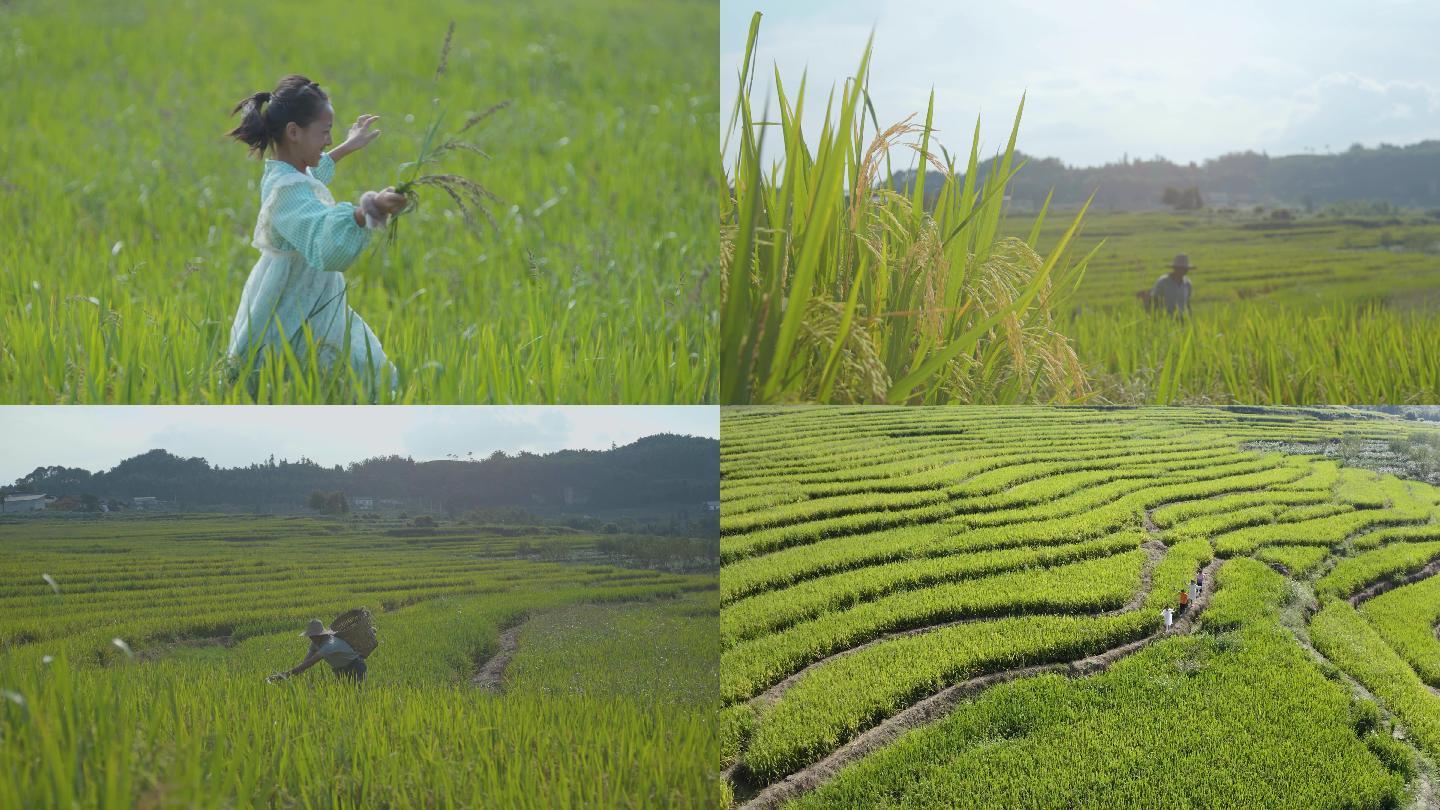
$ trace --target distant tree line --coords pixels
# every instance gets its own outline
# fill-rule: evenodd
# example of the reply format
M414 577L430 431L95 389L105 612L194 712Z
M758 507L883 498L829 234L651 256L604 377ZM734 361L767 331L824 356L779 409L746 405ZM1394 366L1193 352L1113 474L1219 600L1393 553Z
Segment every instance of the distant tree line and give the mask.
M567 450L546 454L496 452L481 461L448 460L423 462L400 456L377 457L343 466L326 467L304 457L297 461L270 459L244 467L220 468L201 458L183 458L158 449L124 460L108 471L97 472L62 466L41 466L3 490L10 492L126 499L150 496L184 508L224 506L261 509L282 505L315 508L319 511L348 509L356 496L423 500L455 514L477 509L529 508L556 508L572 502L576 510L664 506L717 500L719 496L719 448L716 439L660 434L603 451Z
M1166 188L1177 194L1193 189L1212 206L1226 205L1224 200L1289 206L1313 212L1346 201L1362 200L1388 203L1395 206L1426 209L1440 208L1440 141L1426 141L1406 146L1381 145L1372 149L1357 144L1338 154L1273 157L1252 151L1232 153L1198 163L1178 164L1159 156L1150 160L1127 158L1097 167L1069 167L1058 159L1018 155L1026 164L1010 183L1011 200L1037 209L1053 187L1052 205L1080 205L1094 192L1096 208L1122 210L1152 210L1176 204L1166 198ZM943 178L932 170L926 178L927 205L933 206ZM893 187L907 190L914 187L914 170L896 173ZM992 169L995 160L989 158L976 168L981 183Z

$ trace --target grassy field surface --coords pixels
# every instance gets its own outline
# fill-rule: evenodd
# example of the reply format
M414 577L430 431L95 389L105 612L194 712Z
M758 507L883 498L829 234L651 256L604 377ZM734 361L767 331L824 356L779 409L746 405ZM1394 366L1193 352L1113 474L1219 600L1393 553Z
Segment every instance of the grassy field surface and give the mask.
M717 7L689 0L574 2L547 0L518 7L444 2L363 10L342 2L221 4L22 2L0 8L0 112L12 125L0 152L0 403L400 402L405 403L702 403L716 400L717 255L712 157L717 134ZM367 392L330 379L305 361L274 360L255 385L231 383L221 364L245 279L260 254L251 246L262 166L223 134L240 119L227 117L234 104L292 72L304 73L331 94L336 145L361 113L380 115L381 139L341 161L330 189L340 202L400 181L400 164L415 159L438 94L446 118L441 133L454 133L465 119L503 101L511 104L466 134L491 157L460 151L431 168L476 178L505 202L494 207L497 228L468 229L439 189L429 188L388 253L377 239L347 272L349 303L374 330L401 373L397 391ZM447 70L437 90L432 78L448 21L456 24Z
M1429 442L1440 430L1380 414L1341 409L789 408L727 408L722 412L721 741L724 801L744 807L926 807L1226 806L1386 808L1429 805L1440 744L1440 648L1435 573L1440 567L1440 487L1350 462L1367 460L1340 449ZM1182 590L1191 604L1167 627L1161 609L1178 609Z
M1095 398L1114 402L1263 403L1430 403L1440 396L1440 221L1416 214L1388 217L1300 217L1280 223L1252 212L1110 213L1090 211L1075 242L1082 252L1097 249L1072 297L1063 328L1088 372ZM1189 275L1193 285L1192 317L1188 325L1146 315L1135 296L1165 273L1175 254L1185 252L1198 268ZM1050 224L1040 232L1041 247L1064 236L1061 226ZM1029 221L1019 216L1006 225L1017 235L1029 228Z
M527 536L500 536L480 526L464 537L394 536L387 525L325 519L209 516L104 519L26 518L0 522L0 717L0 805L197 807L710 806L715 798L717 652L715 576L675 575L589 563L539 563L517 553ZM264 675L290 668L303 659L307 642L296 635L308 620L364 605L374 612L381 644L369 659L367 680L360 688L336 679L324 664L284 682L265 683ZM504 651L506 636L516 639L512 657L489 686L470 682L482 665ZM559 538L580 555L594 550L596 537L573 533Z

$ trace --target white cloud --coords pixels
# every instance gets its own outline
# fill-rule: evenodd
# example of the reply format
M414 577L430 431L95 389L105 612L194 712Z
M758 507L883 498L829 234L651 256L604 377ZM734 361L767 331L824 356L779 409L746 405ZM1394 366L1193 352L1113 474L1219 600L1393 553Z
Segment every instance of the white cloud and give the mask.
M1321 77L1302 88L1296 94L1280 137L1291 142L1321 148L1328 144L1337 151L1357 142L1372 146L1381 141L1399 144L1440 136L1437 120L1440 116L1440 88L1419 80L1398 80L1384 81L1353 73L1336 73Z
M1029 92L1018 145L1024 151L1087 166L1131 155L1161 155L1184 162L1249 148L1282 154L1354 140L1402 142L1440 136L1440 111L1416 84L1440 72L1440 51L1429 41L1440 20L1440 3L1388 0L1380 8L1359 14L1354 3L1290 0L1257 3L1223 0L1198 5L1144 0L1099 0L1087 3L1023 0L957 4L916 0L844 0L828 4L784 0L722 1L721 92L728 112L751 10L763 11L754 95L757 105L766 97L775 64L790 91L807 68L812 89L806 124L815 132L828 89L853 72L873 25L876 33L870 90L883 125L924 109L932 85L936 92L936 122L950 151L967 149L976 114L983 114L982 155L1003 146L1020 93ZM1353 85L1329 86L1326 77L1351 76Z

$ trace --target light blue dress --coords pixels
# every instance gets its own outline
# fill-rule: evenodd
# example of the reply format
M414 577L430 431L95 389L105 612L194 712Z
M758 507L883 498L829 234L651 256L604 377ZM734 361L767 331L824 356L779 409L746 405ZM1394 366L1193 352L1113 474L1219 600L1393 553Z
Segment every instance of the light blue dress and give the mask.
M394 388L395 372L372 329L348 306L344 273L369 243L370 231L355 224L353 203L336 203L326 185L334 176L335 162L326 152L317 166L302 173L284 161L266 160L260 188L261 206L252 243L262 254L247 279L232 328L228 354L242 366L252 355L277 350L287 341L302 363L310 355L305 329L308 325L321 366L327 370L338 360L348 360L358 379L370 386ZM264 356L258 356L254 365L258 367Z

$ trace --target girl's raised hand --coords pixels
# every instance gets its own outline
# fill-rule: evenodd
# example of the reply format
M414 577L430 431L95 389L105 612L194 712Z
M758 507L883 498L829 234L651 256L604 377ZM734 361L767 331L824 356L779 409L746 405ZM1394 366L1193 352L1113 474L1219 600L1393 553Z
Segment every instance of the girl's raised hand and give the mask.
M407 201L404 196L396 192L392 186L376 193L375 202L381 212L388 216L400 212L405 206Z
M346 142L353 149L361 149L380 136L381 130L371 130L370 127L378 120L379 116L363 114L357 120L349 129Z

